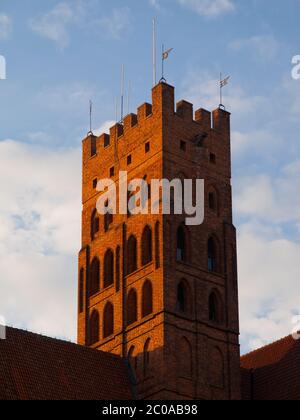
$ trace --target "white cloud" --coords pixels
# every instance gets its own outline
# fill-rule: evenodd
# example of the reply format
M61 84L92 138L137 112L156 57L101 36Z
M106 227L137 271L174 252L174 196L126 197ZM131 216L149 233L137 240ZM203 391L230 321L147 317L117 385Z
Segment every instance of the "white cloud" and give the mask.
M81 188L80 169L81 162L79 149L63 149L55 151L10 140L0 142L0 184L1 196L0 219L0 252L1 294L0 299L1 313L10 324L57 336L76 339L76 321L77 255L80 245ZM9 182L6 181L9 173Z
M218 93L219 79L210 77L212 76L207 73L199 72L193 70L189 72L185 78L182 88L183 93L182 96L183 97L191 102L196 106L207 108L208 110L212 110L218 107L220 100ZM230 84L226 87L226 91L224 91L224 99L226 102L226 108L233 113L235 118L253 113L263 106L266 100L264 97L257 95L250 96L244 89L235 83L234 79L231 79Z
M73 115L75 114L82 115L86 112L88 117L89 104L89 100L94 97L96 101L100 101L104 92L100 91L97 86L90 85L86 83L72 83L68 84L66 83L62 85L48 86L41 89L37 94L35 98L36 101L41 107L45 107L53 112L58 113L69 114Z
M46 132L42 131L37 131L33 132L29 132L27 135L27 138L30 143L40 143L45 144L50 142L51 140L51 138Z
M96 136L100 136L101 134L105 133L109 134L109 131L111 127L115 125L116 122L114 121L108 121L103 124L97 129L93 130L93 131Z
M300 115L300 81L293 80L291 76L289 71L284 77L282 86L278 90L277 95L285 109L289 114L292 119L298 123Z
M0 316L4 316L8 324L53 336L76 340L77 306L77 257L80 247L81 231L81 148L63 148L54 150L35 144L27 144L12 140L0 141L0 187L1 195L0 218L0 269L1 275ZM99 130L105 131L114 123L109 121L104 123Z
M266 233L265 225L249 223L240 227L238 238L239 260L239 284L241 335L244 350L252 350L291 334L293 326L292 319L295 314L300 314L299 291L299 283L300 261L299 256L300 244L284 238L284 235L280 236L276 228L273 233L271 229Z
M214 17L225 13L232 12L235 8L234 2L231 0L178 0L179 4L193 11L194 11L203 16Z
M131 13L129 7L114 8L110 15L99 15L99 11L103 12L99 7L95 9L95 3L88 0L73 0L72 2L68 1L58 3L53 9L46 13L30 20L29 24L32 30L39 35L56 43L62 49L66 48L70 42L70 29L80 27L82 31L86 29L86 22L89 21L89 27L99 35L103 36L107 35L118 40L130 28L131 22Z
M263 59L265 61L274 59L278 55L280 48L280 43L271 35L261 35L259 36L255 36L245 39L239 39L234 41L229 44L229 48L234 51L250 51L255 58Z
M10 17L8 15L1 13L0 16L0 40L4 40L8 38L11 32L12 28L12 21Z
M150 5L155 8L155 9L160 10L160 1L158 0L149 0Z
M246 222L239 226L238 231L240 302L241 324L241 335L244 350L254 349L290 334L293 328L292 317L300 314L299 287L300 259L299 260L300 243L286 232L285 226L289 225L297 236L297 227L300 223L300 200L299 196L300 184L300 162L296 161L279 169L275 177L267 173L250 177L242 177L236 180L236 191L234 195L235 209L237 216Z
M67 2L58 3L53 9L41 16L30 20L30 26L32 30L41 36L55 42L63 49L69 44L69 28L71 24L77 23L84 18L82 3L77 1L72 4Z
M283 139L275 133L268 129L264 127L263 128L251 131L245 132L236 131L232 131L232 150L237 163L241 157L246 158L250 156L254 156L259 157L267 162L270 157L270 149L273 155L276 151L280 153L281 148L285 147L284 139Z
M300 222L300 198L299 194L300 188L300 162L298 161L285 167L275 176L268 174L263 174L250 177L242 177L236 180L236 210L239 215L257 218L262 221L276 223Z
M112 11L111 15L103 17L97 20L93 23L100 26L102 31L105 31L106 34L116 39L120 39L121 36L130 28L131 20L131 13L129 7L125 7L117 9L117 8Z

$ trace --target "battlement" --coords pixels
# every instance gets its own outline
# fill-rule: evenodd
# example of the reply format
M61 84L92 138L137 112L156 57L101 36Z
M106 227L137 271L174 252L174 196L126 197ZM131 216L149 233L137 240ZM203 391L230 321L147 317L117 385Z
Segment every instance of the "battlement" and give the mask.
M91 150L91 157L97 154L101 149L113 144L120 139L131 135L132 130L139 129L144 129L145 124L151 128L158 120L165 124L173 118L175 118L185 124L190 124L200 131L208 134L212 131L229 137L230 133L230 113L220 108L215 109L213 112L200 108L194 112L193 104L183 100L177 102L175 107L175 88L163 82L161 82L152 89L152 104L145 103L138 107L136 114L131 113L125 117L123 123L117 123L111 127L108 134L102 134L98 137L89 134L83 141L85 151ZM149 126L148 119L154 119Z

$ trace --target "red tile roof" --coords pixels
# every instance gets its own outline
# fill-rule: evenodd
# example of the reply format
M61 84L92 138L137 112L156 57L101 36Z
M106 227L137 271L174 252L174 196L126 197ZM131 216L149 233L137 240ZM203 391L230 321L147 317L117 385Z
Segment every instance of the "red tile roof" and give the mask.
M279 341L255 351L241 358L242 376L242 392L244 399L261 400L300 400L300 340L295 341L291 335Z
M74 344L11 328L7 328L7 336L5 340L0 340L0 399L43 400L132 400L133 395L128 366L124 360L117 356L84 347Z
M294 347L295 341L292 336L288 336L276 342L261 348L246 355L241 357L241 364L242 368L247 369L255 369L269 365L277 363Z

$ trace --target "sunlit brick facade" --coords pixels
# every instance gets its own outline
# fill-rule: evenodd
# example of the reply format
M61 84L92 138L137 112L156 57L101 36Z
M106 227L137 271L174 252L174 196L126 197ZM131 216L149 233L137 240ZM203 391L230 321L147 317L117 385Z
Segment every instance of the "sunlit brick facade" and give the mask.
M152 104L145 104L138 108L137 115L131 114L125 117L124 122L111 128L110 135L89 136L83 141L82 228L82 248L79 254L78 343L128 358L134 373L139 399L240 399L240 372L236 234L232 219L230 128L230 113L218 108L212 113L202 109L193 112L193 105L183 100L175 106L174 87L160 82L152 91ZM127 215L101 216L95 211L98 194L96 186L99 179L110 178L119 184L118 171L128 171L128 179L143 178L149 183L154 179L205 179L205 220L201 226L185 226L185 215Z

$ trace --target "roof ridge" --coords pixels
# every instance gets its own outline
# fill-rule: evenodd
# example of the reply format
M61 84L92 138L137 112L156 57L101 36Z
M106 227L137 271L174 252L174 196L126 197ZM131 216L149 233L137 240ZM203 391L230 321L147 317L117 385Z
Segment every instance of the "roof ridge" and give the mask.
M20 328L10 325L5 325L6 328L11 330L15 331L32 335L40 337L46 339L50 340L54 340L62 342L69 344L77 345L81 346L80 345L71 340L69 341L66 339L54 337L51 337L44 334L46 333L41 333L32 331L24 328Z
M242 356L241 355L241 359L248 357L261 352L261 351L269 348L275 345L285 341L289 338L293 337L292 336L290 333L289 335L285 337L268 344L250 352Z
M122 357L117 355L113 353L105 352L105 351L79 344L72 341L68 341L63 339L52 337L46 336L46 335L35 332L29 330L18 328L11 326L6 326L7 329L20 333L22 333L37 337L42 339L46 341L54 341L72 346L73 347L79 347L86 350L91 352L95 352L107 355L111 358L119 359L123 359Z

